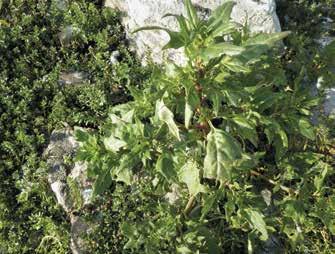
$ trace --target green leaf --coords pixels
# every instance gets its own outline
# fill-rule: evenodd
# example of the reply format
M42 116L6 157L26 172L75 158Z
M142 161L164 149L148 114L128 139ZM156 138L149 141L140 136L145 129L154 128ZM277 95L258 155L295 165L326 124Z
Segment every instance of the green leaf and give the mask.
M1 26L8 27L10 26L10 22L9 24L6 20L3 19L0 19L0 28ZM0 10L1 8L1 1L0 3Z
M306 119L302 119L304 118L298 120L298 127L301 134L307 138L311 140L315 140L315 136L314 129L310 122Z
M246 118L247 117L241 116L235 116L232 120L238 127L238 132L244 137L250 140L255 147L257 147L258 143L258 137L255 124L251 121Z
M244 209L244 210L248 216L248 220L249 222L253 227L255 229L259 232L261 233L261 235L260 239L264 241L266 241L268 238L268 233L266 228L266 224L264 220L263 219L263 215L259 212L255 210L249 209Z
M240 54L244 49L243 47L237 46L230 43L224 42L220 43L214 44L208 46L208 47L202 49L200 52L201 57L206 61L209 61L210 59L219 57L224 54L230 56L232 56Z
M235 31L236 27L234 23L228 22L230 23L224 23L222 24L213 31L212 31L210 35L213 37L223 36L231 33Z
M123 182L128 185L131 185L133 177L132 171L138 164L140 160L139 159L137 156L130 153L120 158L119 162L119 166L113 168L113 176L116 176L116 181L120 181Z
M171 48L176 49L183 47L186 44L184 38L181 33L172 31L168 32L168 33L170 37L170 41L162 48L163 50Z
M155 26L145 26L147 27L142 27L135 30L131 33L136 33L141 31L152 30L162 30L168 33L168 34L170 38L169 42L163 47L163 51L165 49L172 48L177 49L184 46L185 45L185 41L184 38L181 33L174 31L170 31L172 30L163 27Z
M112 179L111 174L109 169L105 169L101 174L99 174L93 185L93 196L96 196L102 194L106 189L110 187L112 183Z
M209 195L205 195L203 196L204 202L203 208L201 210L201 216L200 220L203 220L216 202L222 193L222 192L220 189Z
M90 134L82 128L76 127L74 128L75 132L75 137L77 141L82 142L87 142L89 140L90 136Z
M311 216L319 218L322 222L327 227L331 234L335 235L335 212L334 214L335 206L335 200L334 196L330 197L322 197L318 199L316 203L315 203L311 213L309 213L309 216Z
M156 164L156 170L162 174L166 179L169 182L176 182L177 176L174 165L173 159L170 153L166 152L163 152L159 157Z
M222 130L216 129L212 127L210 132L207 137L207 143L206 154L204 162L204 177L217 180L223 182L230 181L232 177L232 171L234 161L242 158L242 151L240 146L236 140L226 132Z
M170 133L174 136L180 141L179 129L178 128L174 121L174 116L172 112L166 107L163 101L164 100L158 100L156 103L156 115L160 121L166 123L169 129Z
M238 73L241 72L246 73L250 71L250 70L243 62L236 58L232 58L232 57L227 56L222 59L221 63L224 67L230 71Z
M124 236L128 238L128 240L124 247L124 249L129 249L136 248L138 245L139 240L137 228L136 226L131 224L127 222L123 222L121 226L121 231Z
M185 0L185 4L187 13L187 15L194 29L195 28L198 26L198 25L200 21L196 11L194 7L191 2L191 0Z
M262 59L259 58L268 51L270 47L267 45L258 44L258 45L245 46L245 50L238 56L239 60L246 64L253 64Z
M221 26L225 26L230 20L231 13L233 8L236 3L233 1L227 1L220 6L215 9L212 13L208 21L208 29L207 29L209 33L217 29Z
M116 168L114 174L115 172L116 177L116 181L123 182L128 185L131 185L133 177L133 176L130 170L122 167L118 168Z
M200 170L198 166L195 161L190 160L182 167L178 173L179 180L187 185L189 192L189 194L194 196L198 194L200 192L206 192L206 188L200 182Z
M280 160L282 157L286 152L288 148L288 138L285 131L284 130L278 122L272 119L268 118L262 118L261 121L267 126L265 129L265 133L269 142L270 143L274 143L274 144L276 151L276 160Z
M189 88L191 89L187 89L186 93L185 112L185 127L188 129L191 123L192 118L195 110L198 105L200 104L200 100L198 95L193 87Z
M122 140L119 139L114 137L112 134L110 137L106 138L104 138L103 142L107 150L109 150L115 153L119 151L119 150L127 145L127 143Z
M325 46L322 53L323 59L327 64L327 65L331 67L335 65L335 41L332 41L332 42Z
M271 46L275 43L283 39L288 36L291 32L287 31L283 32L273 33L260 33L248 39L244 42L243 41L243 46L247 46L260 44L264 44L270 46Z
M194 252L187 247L185 246L181 246L177 247L177 253L180 254L193 254Z
M329 164L322 162L320 162L312 168L315 170L316 168L320 168L321 170L321 175L320 173L315 176L314 181L314 185L316 189L318 192L322 189L324 181L327 175L331 168Z
M256 233L256 231L252 231L248 233L248 254L254 254L255 252L255 247L258 237Z
M169 14L171 13L163 15L163 18L168 17L173 17L177 19L179 25L180 31L185 40L190 36L190 33L188 23L188 19L187 21L183 15Z
M210 94L209 98L212 100L213 104L213 111L216 117L217 117L220 111L220 110L222 103L223 98L222 94L219 93L215 91L214 91Z

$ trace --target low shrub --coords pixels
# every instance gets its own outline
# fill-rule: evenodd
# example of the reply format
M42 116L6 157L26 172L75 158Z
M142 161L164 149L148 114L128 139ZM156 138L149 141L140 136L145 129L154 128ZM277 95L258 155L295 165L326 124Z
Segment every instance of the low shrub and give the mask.
M141 68L125 45L125 35L119 21L119 16L114 10L102 7L101 1L16 1L0 1L0 146L0 253L69 253L69 222L67 216L56 204L55 199L47 181L47 168L41 155L48 142L51 131L55 128L63 128L65 122L71 126L75 125L97 127L107 115L109 106L129 100L126 86L137 85L145 78L147 71ZM81 78L76 84L67 84L63 79L74 73Z

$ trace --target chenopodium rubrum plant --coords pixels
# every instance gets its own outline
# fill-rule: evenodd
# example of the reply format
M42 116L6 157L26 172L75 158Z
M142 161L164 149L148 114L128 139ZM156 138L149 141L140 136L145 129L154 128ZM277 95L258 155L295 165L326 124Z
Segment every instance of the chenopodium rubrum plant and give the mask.
M147 253L157 253L164 238L173 252L184 253L221 253L228 245L232 250L238 248L252 252L270 238L284 248L294 248L304 241L304 237L319 237L325 240L335 233L334 218L335 199L328 180L333 171L325 155L319 154L314 150L315 131L310 121L312 108L319 104L319 98L311 98L307 87L303 85L304 68L293 84L288 84L278 54L282 45L280 41L287 36L289 32L249 34L247 27L231 22L230 16L234 3L228 1L214 11L207 20L201 20L189 0L185 2L187 16L168 14L178 20L179 32L156 26L139 28L136 32L151 29L159 29L169 33L170 40L164 49L183 47L188 63L181 67L171 62L153 72L152 78L139 89L129 87L133 100L127 103L114 106L100 135L77 131L77 139L83 143L77 158L89 164L89 175L95 180L94 195L102 194L113 182L122 182L135 188L143 188L157 199L157 206L171 207L145 219L145 213L131 225L125 221L122 227L124 235L130 239L125 247ZM176 188L178 201L167 205L166 193ZM167 213L176 220L172 226L163 224L160 215ZM235 239L226 232L234 232Z

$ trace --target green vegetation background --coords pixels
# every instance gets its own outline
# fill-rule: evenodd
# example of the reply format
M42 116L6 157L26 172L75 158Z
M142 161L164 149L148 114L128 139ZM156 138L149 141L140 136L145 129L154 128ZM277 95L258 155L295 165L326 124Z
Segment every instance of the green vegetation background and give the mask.
M116 12L102 7L102 1L71 1L66 12L56 1L13 0L9 1L0 1L0 253L69 253L69 221L66 215L56 203L47 181L47 168L42 156L43 151L48 143L49 136L53 129L62 127L66 123L72 126L80 126L96 128L102 124L110 106L131 99L127 93L126 85L138 86L147 78L149 70L141 67L128 48L124 32ZM317 48L313 39L316 33L322 33L320 27L324 16L335 16L333 1L311 1L279 0L278 11L284 30L290 30L294 33L286 42L287 48L286 53L287 69L294 77L300 70L301 65L306 65L311 82L316 80L318 73L315 69L315 62L310 61L310 56L317 54ZM147 195L140 193L138 197L129 196L127 188L118 186L111 195L101 199L97 208L104 213L99 230L89 238L92 253L120 253L126 241L118 233L118 220L123 220L129 216L127 210L136 208L137 215L150 209ZM85 84L65 86L58 82L61 72L78 71L87 73L88 78ZM66 30L69 25L75 28L74 38L68 43L60 40L60 33ZM120 50L119 64L113 66L110 62L111 53L116 50ZM309 243L319 245L316 249L322 250L324 242L314 241ZM95 211L83 211L89 217Z

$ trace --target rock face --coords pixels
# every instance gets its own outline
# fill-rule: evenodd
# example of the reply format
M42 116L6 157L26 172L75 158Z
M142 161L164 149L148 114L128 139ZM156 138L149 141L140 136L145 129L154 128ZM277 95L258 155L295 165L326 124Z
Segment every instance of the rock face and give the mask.
M326 115L331 116L335 116L335 88L328 88L330 89L326 89L326 95L324 107L324 111Z
M324 107L323 109L326 116L330 116L335 117L335 88L326 88L325 91L325 98ZM316 40L319 44L321 48L325 47L334 41L335 41L335 37L333 36L325 36L321 38L319 38ZM325 17L323 22L321 28L326 34L330 31L331 31L332 27L333 26L335 21L329 18ZM319 77L316 87L318 88L322 87L323 77ZM334 72L335 74L335 70L331 70Z
M74 213L77 210L82 206L89 203L92 191L91 185L86 176L86 165L81 163L70 163L66 160L71 160L79 146L78 142L75 140L73 131L70 129L54 130L50 138L50 142L43 155L46 157L49 168L48 180L52 190L55 194L57 201L68 214L71 222L71 247L72 253L77 254L85 253L85 248L82 237L93 226L87 224L82 218ZM70 183L76 184L79 194L75 195ZM81 201L80 203L77 199Z
M181 50L168 50L162 53L161 48L168 42L169 38L165 32L159 31L144 31L134 34L130 33L135 29L144 26L158 25L169 28L173 30L179 30L176 21L172 18L166 18L162 19L162 16L168 13L179 14L186 16L184 5L182 0L106 0L105 6L120 9L125 15L123 22L129 37L135 44L139 57L143 59L143 63L147 62L145 57L149 54L155 63L162 63L162 59L167 58L179 64L183 64L185 60ZM275 11L276 9L275 0L235 0L236 4L232 13L232 19L240 24L244 24L247 18L252 32L279 32L281 29L279 21ZM203 16L207 17L210 12L226 1L224 0L193 0L192 2L196 7L199 13Z

